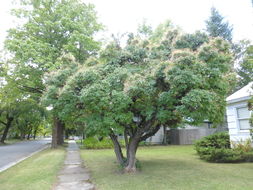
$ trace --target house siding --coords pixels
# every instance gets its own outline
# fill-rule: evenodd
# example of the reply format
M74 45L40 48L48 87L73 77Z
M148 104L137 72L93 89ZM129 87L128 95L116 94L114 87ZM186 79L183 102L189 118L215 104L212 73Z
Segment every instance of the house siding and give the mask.
M247 101L244 100L244 101L235 102L228 105L226 111L227 115L228 129L229 129L230 141L234 142L235 143L246 141L247 139L251 139L250 132L249 130L240 130L240 129L237 118L237 108L242 107L248 106L247 105Z

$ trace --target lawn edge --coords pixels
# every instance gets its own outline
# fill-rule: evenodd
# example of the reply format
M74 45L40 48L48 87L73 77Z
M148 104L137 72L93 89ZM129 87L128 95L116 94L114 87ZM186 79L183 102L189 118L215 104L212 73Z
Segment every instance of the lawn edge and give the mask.
M0 168L0 173L12 167L25 160L28 158L29 158L38 153L48 148L49 148L49 144L46 145L40 149L32 153L27 156L21 158L13 162L12 162L9 164Z

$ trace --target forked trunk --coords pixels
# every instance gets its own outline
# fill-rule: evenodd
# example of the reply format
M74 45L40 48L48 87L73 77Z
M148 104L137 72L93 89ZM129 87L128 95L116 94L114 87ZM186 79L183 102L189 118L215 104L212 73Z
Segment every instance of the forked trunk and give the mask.
M130 140L127 151L127 162L126 166L124 170L127 173L132 173L136 172L136 153L138 145L138 141L139 142L137 139L134 139Z
M116 155L117 160L120 165L124 165L124 159L121 147L117 139L117 136L115 134L111 133L110 136L111 139L114 145L114 151Z

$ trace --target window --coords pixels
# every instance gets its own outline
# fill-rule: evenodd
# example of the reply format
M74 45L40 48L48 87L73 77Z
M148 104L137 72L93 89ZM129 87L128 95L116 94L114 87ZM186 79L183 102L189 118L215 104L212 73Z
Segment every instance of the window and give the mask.
M238 123L240 130L248 130L250 127L249 118L250 120L250 112L247 107L239 107L241 108L237 108L237 115Z

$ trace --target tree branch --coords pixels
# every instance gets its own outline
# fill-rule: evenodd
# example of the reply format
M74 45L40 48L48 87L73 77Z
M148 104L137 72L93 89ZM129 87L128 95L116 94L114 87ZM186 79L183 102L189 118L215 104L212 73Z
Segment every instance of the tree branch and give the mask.
M43 94L43 91L45 90L33 87L25 86L26 85L21 85L17 87L19 88L19 89L33 93L36 93Z
M159 124L157 124L154 128L140 138L140 141L146 140L148 138L152 136L159 130L161 125Z
M0 120L0 123L4 124L2 125L6 125L8 124Z

